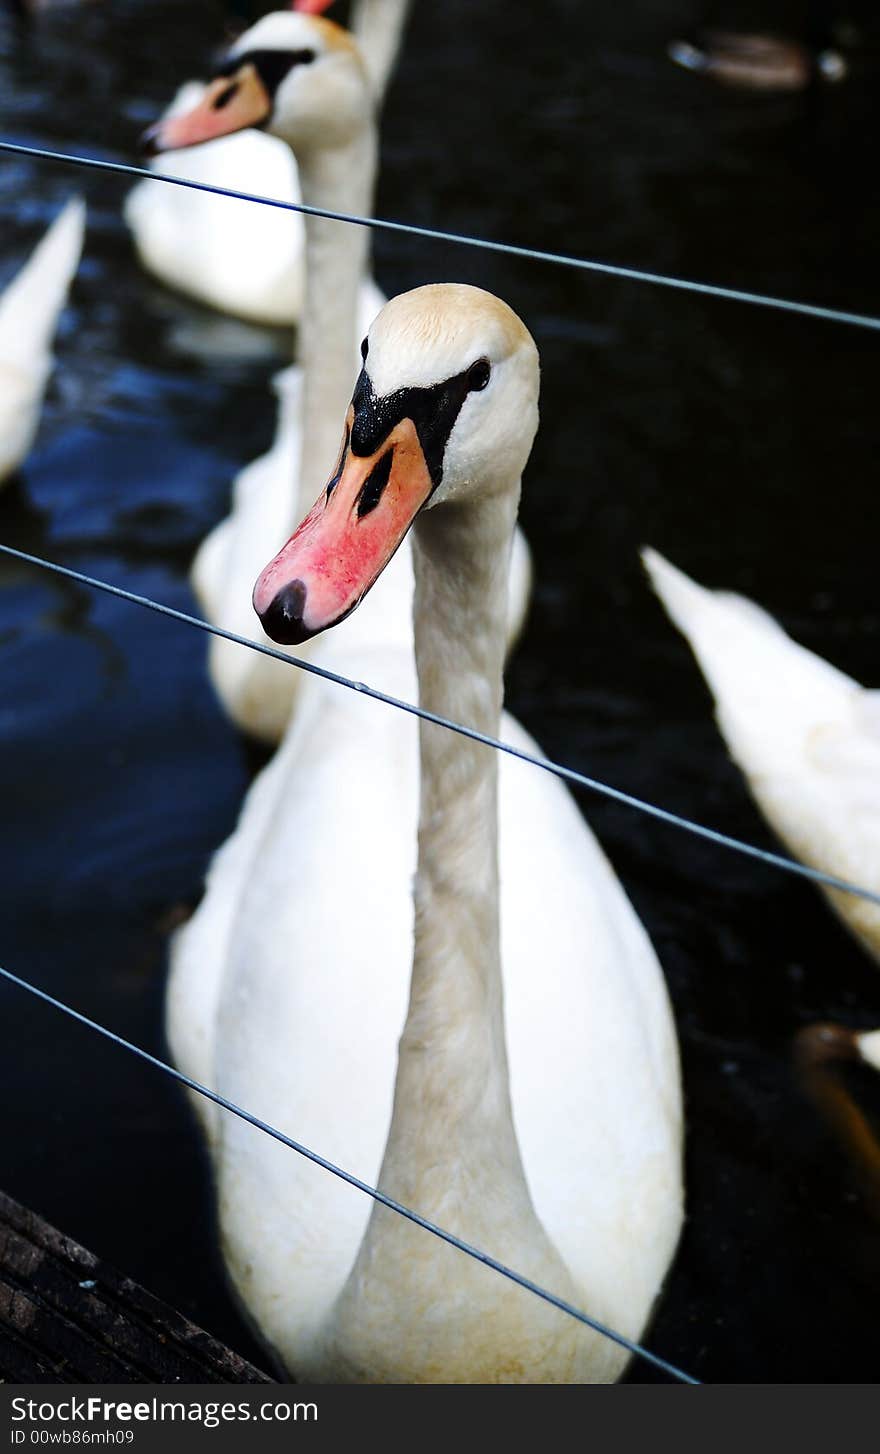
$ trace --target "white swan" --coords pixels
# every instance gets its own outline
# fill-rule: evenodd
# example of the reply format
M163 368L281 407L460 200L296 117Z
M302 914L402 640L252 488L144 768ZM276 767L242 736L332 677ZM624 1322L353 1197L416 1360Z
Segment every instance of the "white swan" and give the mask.
M359 363L358 347L385 298L364 276L369 242L367 231L316 217L306 218L308 286L299 342L299 364L275 380L282 402L273 449L241 472L234 484L231 513L204 540L194 561L191 583L208 619L236 633L263 640L248 604L253 580L277 540L288 535L315 493L338 440L338 429ZM370 210L377 148L374 98L356 45L346 31L326 20L279 12L265 17L239 38L202 100L188 113L161 122L151 131L152 145L161 148L261 120L298 155L305 200L326 209ZM273 745L280 740L300 685L300 676L278 663L216 638L209 647L209 670L218 696L231 717L245 731ZM530 564L527 546L518 531L511 572L511 640L519 633L529 594Z
M635 1337L646 1322L677 1242L681 1220L681 1104L676 1041L661 971L645 932L571 798L557 779L436 728L421 728L421 810L417 734L413 719L311 678L280 750L249 796L237 832L215 861L205 899L176 944L213 924L225 946L219 967L191 955L189 980L172 982L168 1026L177 1064L329 1157ZM499 727L508 561L522 471L537 424L538 358L528 332L505 304L475 288L447 284L396 297L377 318L347 419L347 446L311 514L260 578L253 597L272 633L289 642L334 623L393 559L365 602L326 643L321 661L370 680L372 627L390 632L392 614L374 598L394 581L400 542L416 513L416 647L422 704L495 734ZM224 1254L235 1288L265 1339L288 1368L304 1381L579 1381L617 1378L627 1359L622 1351L389 1213L241 1122L218 1114L208 1121ZM408 623L398 623L397 691L414 689ZM502 735L533 749L525 732L505 717ZM496 840L496 769L500 775L500 904ZM415 924L411 892L419 820ZM389 645L380 652L389 683Z
M19 272L0 297L0 485L6 482L24 460L32 445L37 431L45 390L53 366L52 345L56 327L81 255L85 221L85 203L74 197L65 206Z
M260 324L289 325L298 321L302 309L305 283L305 237L302 216L144 180L135 186L125 200L124 213L141 264L168 286L212 308ZM288 147L280 140L260 130L220 136L196 150L169 151L149 163L155 172L298 203L303 200L296 163ZM411 0L356 0L351 26L359 41L375 96L383 96L394 62ZM192 81L180 89L165 117L170 118L192 109L203 93L202 84ZM295 9L318 11L329 8L329 0L296 4Z
M876 1030L858 1033L855 1037L860 1058L875 1069L880 1070L880 1029Z
M123 210L141 265L169 287L209 307L257 324L284 326L296 322L300 315L304 288L304 232L302 215L143 180L127 194ZM277 139L252 129L207 143L196 151L178 150L149 160L150 169L161 174L249 192L297 204L302 201L297 173L288 148ZM165 114L170 119L191 109L205 92L201 83L192 80L181 87Z
M772 828L797 858L818 869L880 893L880 697L797 643L762 609L740 596L703 589L651 549L642 556L654 588L671 618L686 637L715 698L716 719L731 756L744 773L754 799ZM831 905L869 954L880 961L880 907L853 895L822 889Z

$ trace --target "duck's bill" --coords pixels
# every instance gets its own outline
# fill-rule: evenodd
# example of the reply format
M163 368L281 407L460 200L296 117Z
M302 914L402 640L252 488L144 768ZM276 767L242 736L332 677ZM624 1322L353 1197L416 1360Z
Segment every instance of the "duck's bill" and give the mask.
M354 456L349 446L351 412L338 468L307 517L279 553L262 572L254 588L253 605L268 636L280 644L295 645L340 622L358 605L395 553L432 490L431 477L414 423L405 418L393 429L377 452L368 457Z
M333 0L293 0L292 8L296 11L309 14L319 15L327 11L335 1Z
M218 78L208 84L199 102L188 111L162 119L144 133L141 146L149 156L194 146L244 129L261 125L270 116L271 100L255 68L247 64L232 75Z

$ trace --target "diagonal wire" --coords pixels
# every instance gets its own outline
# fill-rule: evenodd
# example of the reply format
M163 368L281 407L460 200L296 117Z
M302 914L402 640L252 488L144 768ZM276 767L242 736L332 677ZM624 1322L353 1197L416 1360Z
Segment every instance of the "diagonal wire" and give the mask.
M0 966L0 977L37 998L141 1059L187 1088L226 1110L370 1197L374 1200L535 1295L636 1356L648 1362L678 1381L695 1386L699 1381L663 1358L616 1331L477 1248L466 1242L316 1153L248 1111L27 981Z
M556 253L375 217L365 217L259 195L185 178L172 176L131 165L0 140L0 151L144 179L331 220L494 252L505 255L757 306L880 331L880 318L844 310L690 280L644 270Z
M710 828L544 757L537 756L501 740L337 673L303 658L292 656L275 647L255 641L159 602L1 543L0 553L150 610L214 636L245 647L446 729L543 770L575 786L587 789L693 835L829 889L833 889L880 905L880 893Z

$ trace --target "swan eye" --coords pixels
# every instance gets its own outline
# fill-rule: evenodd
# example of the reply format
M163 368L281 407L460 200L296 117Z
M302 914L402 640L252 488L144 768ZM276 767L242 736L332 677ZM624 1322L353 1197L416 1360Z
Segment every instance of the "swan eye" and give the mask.
M361 360L366 361L369 347L369 340L365 337L362 341L360 347Z
M491 367L487 359L480 359L468 369L467 380L469 392L481 391L485 389L490 379L491 373Z

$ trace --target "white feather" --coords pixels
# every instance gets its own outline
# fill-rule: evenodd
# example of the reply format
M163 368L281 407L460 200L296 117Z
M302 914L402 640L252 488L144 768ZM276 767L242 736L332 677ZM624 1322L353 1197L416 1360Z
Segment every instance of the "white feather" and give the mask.
M77 197L66 204L26 263L0 297L0 485L17 469L29 452L37 431L45 390L53 366L52 345L57 323L80 259L85 225L85 204Z
M794 642L768 614L743 597L704 590L653 550L646 550L642 556L654 587L669 615L688 640L715 699L716 719L732 757L744 773L757 804L770 825L798 859L818 869L880 893L880 735L876 695L815 654ZM827 897L838 914L875 959L880 959L880 907L855 896L827 890Z

